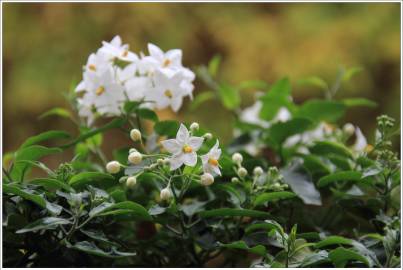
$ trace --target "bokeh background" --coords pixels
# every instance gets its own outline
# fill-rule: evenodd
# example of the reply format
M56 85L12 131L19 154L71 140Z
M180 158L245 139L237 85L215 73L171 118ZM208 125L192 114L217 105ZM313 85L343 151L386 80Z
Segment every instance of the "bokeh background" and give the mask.
M400 5L396 3L341 3L337 4L315 3L282 4L270 3L261 4L171 3L91 4L77 3L5 3L3 10L3 152L15 150L27 137L49 129L74 129L70 122L53 117L37 120L40 114L56 106L69 107L63 96L73 84L81 80L81 68L90 53L95 51L101 44L101 40L109 40L118 33L133 51L146 51L147 42L155 43L165 50L172 48L183 48L185 66L193 67L205 64L217 53L224 58L219 72L221 79L234 84L247 80L265 80L271 83L285 76L289 77L293 84L293 94L297 103L321 95L320 90L296 84L298 80L311 75L319 76L332 83L340 66L348 67L359 66L364 69L350 82L343 85L338 97L365 97L376 101L379 105L376 109L360 108L349 112L343 121L350 121L360 126L369 137L374 130L376 115L386 113L400 120ZM231 116L217 102L208 102L192 112L187 102L178 115L167 112L160 113L162 118L176 118L186 121L197 121L226 140L231 137ZM253 101L253 89L242 92L242 106L249 106ZM195 95L205 90L203 85L197 81Z

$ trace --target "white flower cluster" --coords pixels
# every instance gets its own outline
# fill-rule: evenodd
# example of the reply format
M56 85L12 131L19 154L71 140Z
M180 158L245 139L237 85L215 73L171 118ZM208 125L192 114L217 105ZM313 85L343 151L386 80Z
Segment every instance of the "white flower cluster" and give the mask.
M101 115L112 116L120 115L125 101L143 101L142 105L152 109L162 109L170 107L175 112L180 109L184 97L189 96L191 99L194 87L193 82L195 75L190 69L182 66L182 51L178 49L170 50L164 53L161 49L152 44L148 44L149 55L145 56L141 52L140 57L129 50L129 44L123 44L120 36L115 36L111 42L102 41L102 47L90 55L83 71L83 79L75 89L79 94L78 100L79 116L86 118L89 125L93 122L97 113Z

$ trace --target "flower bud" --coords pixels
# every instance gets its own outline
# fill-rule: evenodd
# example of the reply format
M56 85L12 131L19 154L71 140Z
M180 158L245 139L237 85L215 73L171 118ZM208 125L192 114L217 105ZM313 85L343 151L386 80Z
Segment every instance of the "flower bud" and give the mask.
M204 173L201 177L201 184L205 186L208 186L214 183L214 179L213 175L212 175L209 173Z
M355 129L354 125L350 123L346 123L343 127L343 132L347 134L347 135L351 135L354 134L355 130Z
M234 153L232 156L232 161L237 164L238 164L242 163L243 159L243 156L239 153Z
M232 177L231 180L232 183L238 183L239 181L240 180L236 177Z
M169 165L170 161L169 158L164 158L163 161L164 165Z
M254 175L259 176L261 176L263 174L263 170L260 166L256 166L258 167L255 167L253 171Z
M237 172L239 177L243 178L244 177L247 175L247 171L244 167L240 167L242 168L239 168Z
M129 154L128 158L129 162L133 163L135 165L139 164L140 162L141 164L142 158L142 154L136 151L137 152L133 152Z
M161 166L164 165L164 160L162 159L157 159L157 164Z
M133 188L136 184L137 180L135 176L130 176L127 180L126 182L126 186L129 188Z
M129 154L134 152L138 152L138 150L134 148L130 148L129 150Z
M206 133L202 136L207 140L211 140L213 136L212 135L211 133Z
M118 161L109 161L111 162L107 163L106 168L107 172L113 174L115 174L119 172L120 170L121 165L120 164Z
M130 132L130 137L133 141L137 141L141 140L141 132L137 129L132 129Z
M161 200L169 200L171 197L172 196L171 192L167 186L166 188L162 189L160 193L160 196Z
M190 126L190 130L193 131L195 131L199 129L199 124L197 122L193 122Z

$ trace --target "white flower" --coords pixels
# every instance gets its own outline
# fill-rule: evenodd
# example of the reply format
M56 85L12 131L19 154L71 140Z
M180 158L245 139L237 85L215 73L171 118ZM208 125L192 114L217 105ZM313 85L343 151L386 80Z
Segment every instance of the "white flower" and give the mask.
M124 67L125 68L116 67L116 78L118 82L123 84L124 83L129 80L133 78L135 78L137 67L136 65L132 63Z
M178 168L184 164L188 166L195 166L197 162L197 156L196 152L201 146L203 142L204 138L194 136L190 136L189 132L185 126L181 124L176 136L176 139L170 139L160 142L163 146L168 152L172 154L172 156L169 160L170 164L170 169L174 170Z
M111 162L107 163L106 168L107 172L111 173L112 174L118 173L120 170L121 166L119 162L117 161L109 161Z
M148 94L152 87L152 82L150 78L146 77L133 77L125 82L126 93L130 101L140 101L144 99L147 92ZM147 104L149 107L151 103L143 103L142 106ZM150 106L153 107L153 105Z
M79 116L87 119L87 125L89 126L93 123L95 119L94 108L92 104L87 104L83 99L79 99L77 100L78 104L78 112Z
M242 178L246 176L247 175L247 171L244 167L240 167L237 172L238 176Z
M115 58L117 58L124 61L133 62L138 60L138 56L129 50L129 45L127 44L122 44L122 41L119 35L117 35L109 42L104 41L102 42L103 46L99 49L99 51L108 55L109 59L112 60Z
M152 72L161 67L168 75L175 70L183 68L182 65L182 51L178 49L169 50L165 53L158 47L156 45L149 43L148 48L150 56L145 56L147 57L142 58L149 70L145 72Z
M243 122L262 126L262 127L266 128L270 126L270 123L261 119L260 120L259 114L263 106L263 105L262 101L256 101L253 105L242 110L241 114L240 115L240 120Z
M366 139L361 130L357 127L355 130L356 139L355 143L352 147L353 150L357 152L364 152L366 149L368 144Z
M160 193L160 196L161 200L169 200L172 196L172 194L168 187L165 187L167 188L162 189Z
M136 151L135 151L131 153L130 153L128 157L128 161L134 164L135 165L140 164L142 160L142 154Z
M253 174L257 176L261 176L263 173L263 169L259 166L258 166L254 168L253 173Z
M130 138L134 141L142 140L141 139L141 132L137 129L132 129L130 132Z
M218 139L216 143L207 154L201 156L201 158L203 166L203 170L205 173L221 175L221 173L219 167L218 159L220 158L221 153L221 149L217 148L220 146L219 145Z
M181 83L184 78L182 73L178 72L171 77L162 72L157 70L153 78L154 86L151 90L145 93L146 99L155 102L156 109L163 109L169 107L171 107L173 111L177 112L180 108L182 104L183 97L187 95L187 90L183 88Z
M128 188L132 188L136 185L137 181L137 180L135 176L132 176L128 177L126 181L126 185Z
M205 174L201 175L201 184L205 186L208 186L214 183L214 179L213 175L212 175L209 173L203 173Z

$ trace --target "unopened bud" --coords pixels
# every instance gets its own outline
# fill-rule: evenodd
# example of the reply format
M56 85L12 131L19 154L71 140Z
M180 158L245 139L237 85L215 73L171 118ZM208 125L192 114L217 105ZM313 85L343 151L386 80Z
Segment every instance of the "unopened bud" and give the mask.
M206 133L202 136L207 140L211 140L213 136L212 135L211 133Z
M261 176L263 174L263 170L260 166L256 166L258 167L255 167L253 171L254 175L259 176Z
M244 177L247 175L247 171L244 167L240 167L242 168L239 168L237 172L239 177L243 178Z
M141 132L137 129L132 129L130 132L130 138L134 141L142 140L141 139Z
M344 131L347 135L351 135L354 134L355 130L355 129L354 125L350 123L346 123L343 127L343 133Z
M119 172L120 170L121 165L120 164L118 161L109 161L111 162L107 163L106 168L107 172L112 173L110 174L115 174Z
M129 162L130 162L136 165L140 163L141 163L142 159L142 154L136 151L137 152L133 152L129 154L128 158Z
M193 131L195 131L199 129L199 124L197 122L193 122L190 126L190 130Z
M204 173L201 177L201 184L205 186L208 186L214 183L214 179L213 175L212 175L209 173Z
M134 176L129 176L131 177L127 178L126 183L126 185L128 188L132 188L136 185L137 181L136 177Z
M162 189L160 193L160 196L161 200L169 200L171 197L172 196L171 192L167 186L166 188Z
M237 164L238 164L242 163L243 159L243 156L239 153L234 153L232 156L232 161Z
M240 180L236 177L232 177L231 180L232 183L238 183L239 181Z

